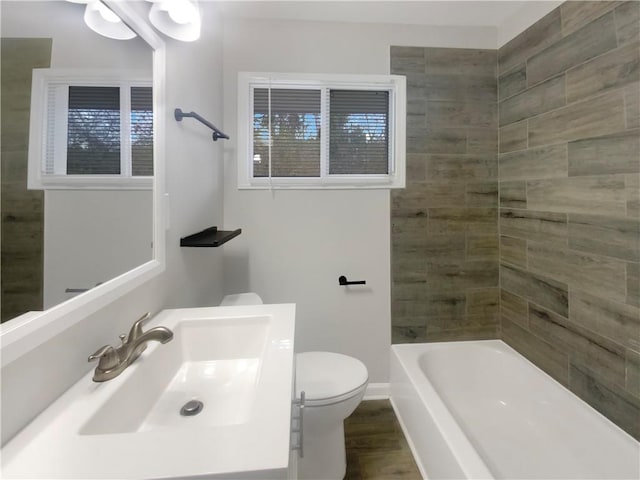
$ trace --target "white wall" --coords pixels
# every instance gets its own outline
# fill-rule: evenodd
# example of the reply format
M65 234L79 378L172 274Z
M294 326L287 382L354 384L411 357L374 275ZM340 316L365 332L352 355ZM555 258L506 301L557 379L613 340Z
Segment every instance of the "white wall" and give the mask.
M173 118L173 108L193 109L215 123L222 119L222 24L214 4L208 4L203 19L203 37L198 41L190 44L167 40L166 150L167 154L167 189L171 196L170 211L171 225L167 233L167 269L163 274L81 321L55 338L6 366L0 371L2 411L2 443L6 441L82 376L95 366L87 362L87 357L101 345L116 343L118 334L128 331L133 321L146 311L156 312L164 308L200 306L217 304L222 298L222 259L224 248L187 249L179 247L179 238L210 225L219 225L222 221L222 142L213 143L209 131L195 122L177 123Z
M243 227L243 234L229 244L225 265L225 292L230 293L250 290L259 293L267 303L292 302L297 303L296 347L297 351L326 350L344 353L361 359L368 366L371 382L387 382L390 339L390 221L389 191L385 190L277 191L241 191L237 190L236 153L236 84L238 71L375 74L389 74L389 46L394 45L495 48L495 28L458 28L326 22L226 19L224 38L224 80L225 106L224 126L232 138L225 146L225 190L224 213L225 225L231 228ZM353 280L367 280L366 287L342 287L338 285L338 276L343 274Z

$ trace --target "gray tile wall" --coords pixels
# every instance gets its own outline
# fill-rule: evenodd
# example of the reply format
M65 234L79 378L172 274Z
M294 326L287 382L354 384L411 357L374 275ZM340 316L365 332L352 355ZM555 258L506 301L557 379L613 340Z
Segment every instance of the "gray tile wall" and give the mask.
M639 191L640 165L640 2L587 2L571 1L563 4L499 50L499 185L501 338L635 437L640 439L640 328L639 289L640 234Z
M392 343L497 338L499 294L498 283L498 234L497 51L485 50L400 47L391 47L391 73L407 75L408 97L407 150L407 189L392 192Z
M43 210L44 204L42 191L27 190L27 160L32 69L50 67L52 39L30 39L2 38L1 43L1 137L0 141L1 171L0 199L1 209L1 261L0 265L1 279L1 320L5 321L28 311L42 309L43 257Z

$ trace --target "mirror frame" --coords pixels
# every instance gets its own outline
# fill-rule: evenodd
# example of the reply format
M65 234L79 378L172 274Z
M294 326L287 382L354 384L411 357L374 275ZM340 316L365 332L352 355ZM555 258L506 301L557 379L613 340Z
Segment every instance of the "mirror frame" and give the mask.
M165 233L167 221L165 170L165 90L166 48L163 38L156 33L146 19L129 3L116 0L100 0L112 10L153 49L154 163L153 200L153 259L82 294L72 298L47 310L28 312L0 325L0 367L5 366L69 328L81 322L89 316L119 299L137 287L162 273L166 267L166 244Z

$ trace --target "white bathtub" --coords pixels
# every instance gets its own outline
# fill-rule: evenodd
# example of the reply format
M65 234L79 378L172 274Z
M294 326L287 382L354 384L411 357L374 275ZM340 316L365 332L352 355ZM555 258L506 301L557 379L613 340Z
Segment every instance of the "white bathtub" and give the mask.
M391 355L391 400L424 478L576 479L640 479L640 444L634 439L500 340L393 345Z

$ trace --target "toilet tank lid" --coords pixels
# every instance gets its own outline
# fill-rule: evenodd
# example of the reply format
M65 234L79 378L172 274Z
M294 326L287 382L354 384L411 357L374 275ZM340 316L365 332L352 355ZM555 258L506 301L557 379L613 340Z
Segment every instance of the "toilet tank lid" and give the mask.
M327 400L333 398L341 397L350 392L355 391L367 383L368 379L368 372L366 367L360 360L346 355L329 352L304 352L296 355L296 397L300 398L300 392L304 390L307 400Z
M235 294L226 295L221 302L219 306L226 306L249 305L256 305L263 304L261 297L257 293L251 292Z

